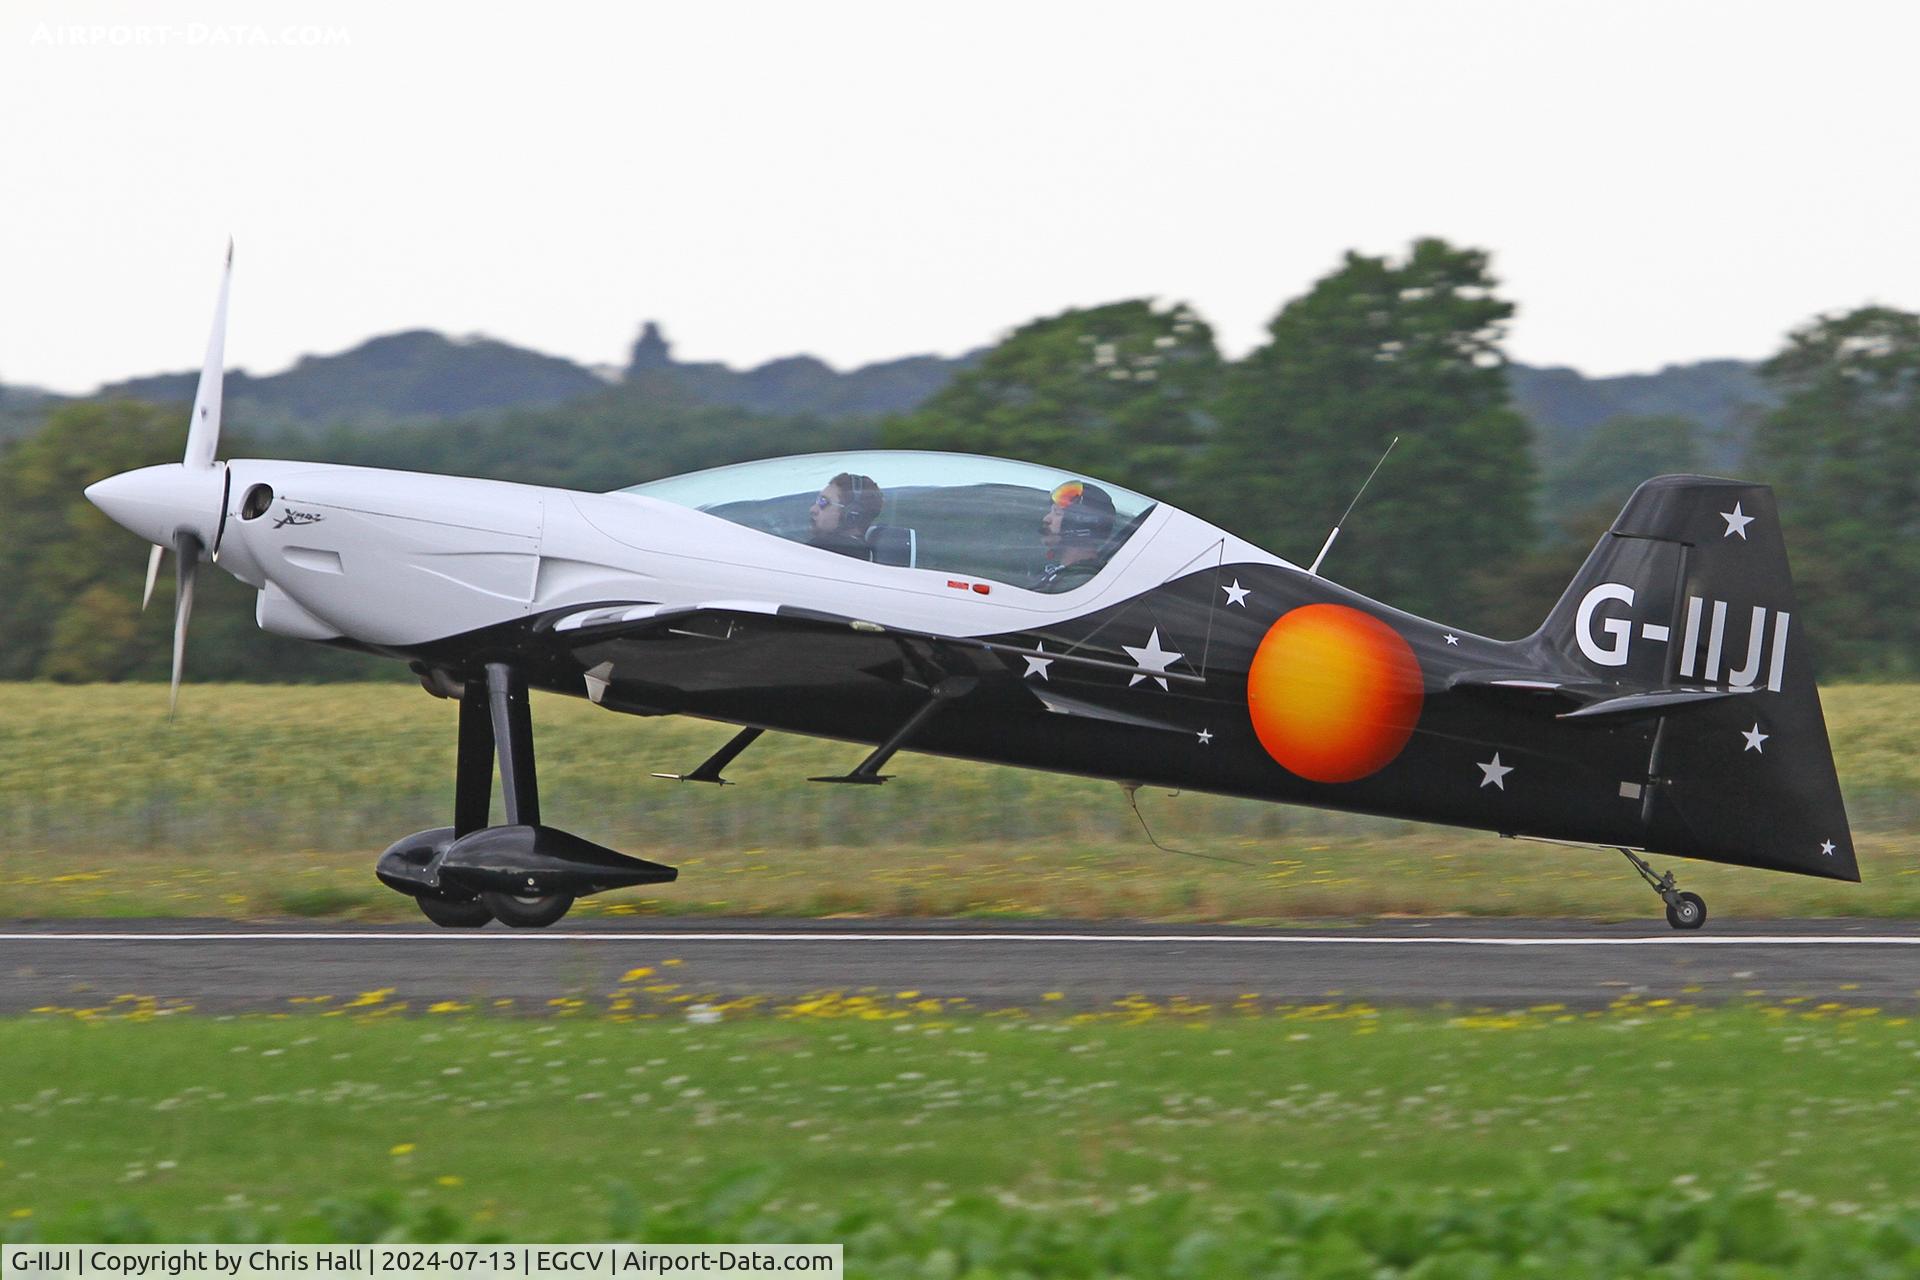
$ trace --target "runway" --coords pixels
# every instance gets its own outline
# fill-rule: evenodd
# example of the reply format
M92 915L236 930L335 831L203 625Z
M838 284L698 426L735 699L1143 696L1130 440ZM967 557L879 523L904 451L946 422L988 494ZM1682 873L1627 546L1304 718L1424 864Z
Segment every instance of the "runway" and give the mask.
M705 920L565 922L548 931L445 931L423 926L259 924L190 920L0 922L0 1012L105 1006L117 997L140 996L205 1012L284 1011L342 1004L372 990L417 1009L442 1001L539 1013L572 998L600 1004L616 989L664 988L640 997L670 1009L673 996L724 999L745 995L792 998L826 990L965 999L977 1007L1098 1008L1132 995L1221 1003L1256 994L1262 1002L1360 1001L1375 1005L1519 1008L1552 1003L1591 1009L1628 995L1703 1003L1785 1000L1893 1007L1920 1005L1920 925L1878 921L1734 921L1689 935L1642 923L1445 919L1279 929L1058 922Z

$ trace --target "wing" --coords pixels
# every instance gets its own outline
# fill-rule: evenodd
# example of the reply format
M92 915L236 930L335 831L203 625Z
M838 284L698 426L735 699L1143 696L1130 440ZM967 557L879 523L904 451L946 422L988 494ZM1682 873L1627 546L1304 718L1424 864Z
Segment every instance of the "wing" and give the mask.
M613 603L558 613L536 628L550 653L576 663L588 697L602 706L645 714L690 712L751 724L774 723L770 707L832 698L846 711L886 706L896 712L917 706L945 681L971 681L961 700L974 707L1013 707L1184 733L1184 728L1155 718L1114 710L1055 688L1052 679L1029 680L1037 672L1133 674L1140 668L1123 653L1094 643L959 636L893 627L858 618L760 601L718 600L691 606L666 606L645 602ZM1171 671L1167 679L1200 685L1204 678Z

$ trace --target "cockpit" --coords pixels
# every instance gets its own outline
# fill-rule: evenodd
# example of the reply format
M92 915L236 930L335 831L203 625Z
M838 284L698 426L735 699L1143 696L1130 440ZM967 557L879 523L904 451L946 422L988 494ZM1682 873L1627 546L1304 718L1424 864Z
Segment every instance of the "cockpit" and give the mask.
M973 455L907 451L863 451L783 457L716 468L632 486L618 491L690 508L761 532L875 564L961 574L1045 592L1067 591L1090 580L1137 531L1156 505L1152 499L1086 476L1022 462Z

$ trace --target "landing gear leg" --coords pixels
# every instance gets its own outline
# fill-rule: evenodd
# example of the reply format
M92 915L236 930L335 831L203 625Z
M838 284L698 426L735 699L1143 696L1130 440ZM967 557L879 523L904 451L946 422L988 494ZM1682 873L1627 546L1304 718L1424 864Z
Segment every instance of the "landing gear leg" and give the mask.
M375 874L386 886L415 898L423 914L442 928L478 928L495 919L515 928L541 928L562 919L580 895L676 880L676 868L629 856L541 823L526 678L505 664L489 664L484 679L468 679L461 696L454 825L415 833L395 842L377 859ZM502 785L506 824L488 825L496 758Z
M1672 871L1657 876L1647 863L1630 850L1623 847L1618 850L1627 858L1644 881L1660 895L1666 905L1666 918L1671 927L1678 930L1697 930L1703 926L1708 916L1705 901L1695 893L1678 891Z
M524 680L505 663L489 663L485 671L491 735L497 751L507 826L538 826L541 822L528 689ZM546 927L563 917L574 903L573 894L522 895L496 892L482 892L479 899L493 917L512 927L531 928Z
M494 764L494 734L486 688L477 681L468 681L460 702L453 835L456 840L488 825ZM480 928L492 922L494 915L478 897L457 900L422 895L415 898L417 906L430 921L443 928Z

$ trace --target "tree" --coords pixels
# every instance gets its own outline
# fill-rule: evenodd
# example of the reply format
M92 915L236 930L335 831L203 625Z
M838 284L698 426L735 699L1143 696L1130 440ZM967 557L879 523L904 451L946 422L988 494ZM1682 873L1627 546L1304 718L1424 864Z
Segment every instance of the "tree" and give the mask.
M1708 464L1703 439L1709 434L1697 420L1677 415L1619 416L1607 419L1573 436L1568 457L1548 467L1540 544L1532 550L1502 558L1470 579L1468 595L1477 603L1477 625L1495 635L1519 636L1535 628L1567 588L1599 537L1608 530L1636 486L1659 474L1698 472Z
M1762 367L1763 376L1782 394L1782 402L1756 429L1755 462L1777 488L1803 610L1812 618L1809 632L1831 671L1912 673L1920 667L1920 606L1913 593L1920 576L1920 315L1875 306L1813 320L1790 335L1784 348Z
M1130 300L1087 309L1073 309L1022 326L912 413L887 420L881 434L886 447L959 450L1025 459L1164 493L1166 477L1184 468L1194 448L1212 429L1207 409L1216 389L1221 364L1211 329L1182 303L1159 308L1147 300Z
M1402 442L1373 484L1327 563L1328 576L1402 608L1472 621L1469 581L1530 548L1533 475L1528 423L1509 404L1501 340L1514 307L1495 296L1486 253L1424 238L1400 261L1348 252L1341 266L1279 312L1269 326L1269 341L1229 371L1219 405L1219 432L1196 471L1186 505L1287 557L1306 564L1393 437Z
M1707 463L1701 424L1690 418L1675 415L1615 416L1581 434L1567 461L1551 468L1545 484L1546 511L1551 528L1571 523L1578 532L1576 541L1589 542L1621 508L1638 484L1658 474L1699 472Z
M8 584L0 610L0 676L17 679L38 675L63 615L72 609L96 610L101 601L80 602L88 587L102 580L116 581L124 588L125 616L110 623L116 632L137 615L144 547L87 504L81 492L87 484L120 471L177 458L185 434L182 415L128 402L68 405L52 414L41 431L0 451L0 579ZM147 638L166 644L163 626Z
M142 651L142 639L159 640L159 636L144 635L136 602L115 584L97 582L85 589L56 615L38 674L58 682L75 683L123 680L151 662L152 648Z
M85 500L82 490L94 481L131 468L179 459L185 435L185 416L178 409L125 401L68 403L52 413L39 433L0 448L0 602L0 679L46 677L66 680L165 679L169 670L173 575L169 566L147 614L138 610L147 549ZM189 677L287 680L404 675L404 667L257 632L253 618L254 592L214 567L204 565L199 576L188 661ZM223 434L223 453L238 454L248 447L239 432Z

